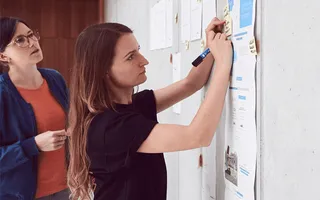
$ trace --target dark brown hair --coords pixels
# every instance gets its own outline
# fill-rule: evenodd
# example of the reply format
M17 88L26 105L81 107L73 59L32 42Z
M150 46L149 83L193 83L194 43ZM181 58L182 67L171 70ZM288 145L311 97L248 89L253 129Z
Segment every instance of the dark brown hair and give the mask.
M108 73L113 63L113 59L115 55L115 49L118 39L124 34L132 33L131 29L121 24L115 23L104 23L90 26L83 31L77 38L75 49L75 63L72 72L70 95L70 101L69 126L71 135L69 144L70 156L70 163L68 171L68 184L71 190L72 199L89 199L92 184L89 173L90 160L87 155L86 149L88 129L92 120L97 114L102 112L106 109L113 109L112 96L109 86L106 79Z
M22 23L26 25L26 26L30 28L28 24L22 20L18 18L12 17L0 17L0 53L4 52L7 46L11 41L16 31L16 28L18 23ZM4 62L0 61L0 75L4 70L4 69L8 67L8 64Z

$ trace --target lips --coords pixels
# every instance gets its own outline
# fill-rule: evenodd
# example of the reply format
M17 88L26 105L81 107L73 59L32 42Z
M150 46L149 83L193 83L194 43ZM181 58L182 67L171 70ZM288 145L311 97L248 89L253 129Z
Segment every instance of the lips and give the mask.
M35 49L31 54L31 55L36 53L39 52L39 49Z

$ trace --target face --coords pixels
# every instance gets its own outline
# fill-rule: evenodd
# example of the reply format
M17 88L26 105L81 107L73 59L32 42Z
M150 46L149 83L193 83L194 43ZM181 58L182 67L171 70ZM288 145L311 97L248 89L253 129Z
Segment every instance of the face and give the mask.
M22 23L18 23L16 29L16 31L11 41L8 45L3 53L0 53L0 59L5 62L9 62L9 66L21 67L32 66L33 66L39 62L43 59L42 51L36 36L35 36L33 31L24 24Z
M129 88L136 86L146 81L147 77L146 76L146 70L145 66L149 63L144 56L140 54L139 50L140 48L138 43L136 39L133 34L123 34L119 39L116 46L115 53L114 61L112 66L108 75L114 84L118 87Z

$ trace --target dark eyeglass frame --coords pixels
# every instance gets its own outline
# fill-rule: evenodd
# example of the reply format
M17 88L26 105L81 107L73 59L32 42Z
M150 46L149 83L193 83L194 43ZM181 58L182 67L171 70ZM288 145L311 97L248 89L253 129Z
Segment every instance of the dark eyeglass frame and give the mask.
M38 31L36 30L33 31L27 35L20 35L18 36L10 42L7 46L7 47L14 44L21 48L25 48L29 46L30 46L30 39L31 39L36 42L40 40L40 35ZM20 39L23 38L25 42L23 43L25 44L21 44L17 41Z

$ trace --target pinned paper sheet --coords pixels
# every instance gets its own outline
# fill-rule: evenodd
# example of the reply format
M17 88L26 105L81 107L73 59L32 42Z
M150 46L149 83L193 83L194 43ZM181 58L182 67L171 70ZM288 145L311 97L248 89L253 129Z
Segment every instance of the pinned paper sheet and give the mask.
M255 38L254 38L250 40L249 43L249 48L251 53L255 55L257 55L257 51L256 46Z
M191 0L191 22L190 29L191 27L190 33L191 41L193 41L201 38L201 31L202 19L201 21L202 13L202 5L201 1L193 0Z
M164 48L171 47L173 43L173 0L161 0L153 6L150 10L150 50L162 49Z
M205 30L213 18L216 17L216 0L203 0L202 17L202 38L206 43L206 35Z
M181 19L180 23L181 29L181 35L180 37L182 42L189 41L190 41L191 35L191 22L190 24L191 18L191 1L189 0L181 0Z

